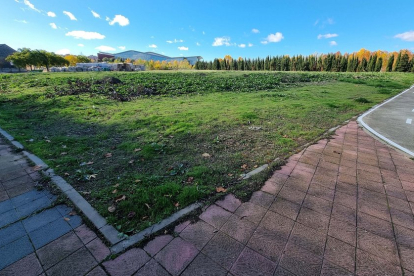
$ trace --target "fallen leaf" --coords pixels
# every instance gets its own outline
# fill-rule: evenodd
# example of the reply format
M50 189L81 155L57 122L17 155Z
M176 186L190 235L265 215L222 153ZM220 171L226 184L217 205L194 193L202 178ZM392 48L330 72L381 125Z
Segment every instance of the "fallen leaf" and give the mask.
M67 152L62 152L61 155L67 155Z
M91 161L89 162L87 162L86 165L90 165L95 163Z
M194 181L194 177L188 177L187 182L188 183L192 183Z
M127 163L132 164L134 163L134 160L131 160Z
M116 207L113 205L109 207L108 206L108 210L111 214L112 213L116 210Z
M65 222L66 221L70 221L70 218L64 217Z
M126 200L126 196L125 195L121 195L117 197L115 201L117 203L121 201Z
M165 230L164 233L164 235L168 234L168 230Z
M180 203L179 205L179 202L178 202L174 204L175 207L179 207Z
M74 211L72 211L68 214L71 216L74 216L78 214Z
M152 208L148 205L150 204L145 203L146 207L149 209L150 209Z
M106 152L105 157L108 158L112 157L112 153L107 153Z
M82 194L87 195L91 194L91 192L86 191L82 191Z
M67 173L64 173L65 176L69 176L70 174L66 172Z
M234 175L230 173L229 172L228 176L231 177Z
M115 187L119 187L120 184L118 183L113 186Z
M142 217L142 220L146 220L148 217L149 216L146 216Z
M135 147L134 152L138 152L142 150L141 148L136 148Z
M225 192L228 190L223 187L216 187L216 192L218 193Z
M96 179L97 174L92 174L88 176L87 179L90 180L93 178Z
M259 165L254 165L254 168L257 168L258 166Z
M37 171L42 169L42 166L38 165L35 166L31 168L35 171Z
M137 183L141 182L142 181L138 179L134 181L136 182Z
M206 158L212 157L211 156L211 155L207 153L203 153L202 156Z
M244 164L240 167L245 170L246 168L247 170L248 165L246 164Z
M118 192L118 191L116 189L111 192L114 194Z

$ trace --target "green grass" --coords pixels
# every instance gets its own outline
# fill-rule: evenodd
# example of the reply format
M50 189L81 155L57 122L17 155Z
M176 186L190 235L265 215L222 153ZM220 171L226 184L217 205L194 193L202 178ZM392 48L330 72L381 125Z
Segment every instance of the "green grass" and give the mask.
M300 73L238 72L188 72L155 72L123 73L101 72L0 75L0 126L9 132L29 150L43 159L72 185L111 223L124 233L132 233L153 224L177 210L198 200L216 196L215 188L221 186L247 194L258 187L247 181L240 182L239 175L265 163L271 163L275 158L288 156L301 146L319 137L327 130L335 126L408 87L414 82L414 74L384 73ZM100 84L95 81L109 76L118 78L124 83L117 85ZM115 212L109 212L107 207L115 207ZM211 157L202 157L206 152Z

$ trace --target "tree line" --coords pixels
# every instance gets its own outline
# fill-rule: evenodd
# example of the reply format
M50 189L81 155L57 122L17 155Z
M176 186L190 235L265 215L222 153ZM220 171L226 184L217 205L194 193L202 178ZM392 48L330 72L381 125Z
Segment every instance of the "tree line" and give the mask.
M340 52L327 54L303 56L299 55L291 57L287 55L253 59L244 59L240 57L234 60L230 55L226 55L223 59L217 58L212 61L199 61L195 64L194 68L198 70L230 70L253 71L316 71L341 72L414 72L414 62L413 53L408 50L402 50L398 52L389 53L384 51L371 52L362 48L360 51L350 54L341 54Z
M12 62L15 67L20 68L29 68L33 70L33 68L45 67L49 72L49 68L55 66L63 66L76 65L77 62L89 63L90 59L84 56L80 56L68 55L64 57L56 54L52 52L48 52L44 50L32 50L28 48L22 48L7 57L6 59L8 62Z

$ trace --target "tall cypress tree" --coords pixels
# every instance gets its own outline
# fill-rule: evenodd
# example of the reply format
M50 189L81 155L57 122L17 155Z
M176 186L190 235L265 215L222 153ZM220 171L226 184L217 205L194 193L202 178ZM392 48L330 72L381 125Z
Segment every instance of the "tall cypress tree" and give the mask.
M376 64L375 68L375 72L380 72L382 68L383 60L381 56L377 61Z
M399 63L397 58L397 62L395 70L397 72L408 72L409 70L409 57L407 53L404 53L402 56L400 51L400 57Z
M389 56L388 62L386 68L386 72L392 72L394 60L394 56L392 53L390 57Z
M401 59L401 51L400 51L397 57L397 59L395 63L394 70L392 71L397 71L398 73L397 68L399 68L400 64L399 66Z

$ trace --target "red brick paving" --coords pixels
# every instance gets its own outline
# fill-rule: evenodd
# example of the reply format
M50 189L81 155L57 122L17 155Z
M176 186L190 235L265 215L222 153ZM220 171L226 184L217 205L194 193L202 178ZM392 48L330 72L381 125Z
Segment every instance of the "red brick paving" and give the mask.
M95 268L96 262L101 262L109 253L93 232L84 225L75 230L77 236L70 234L61 238L62 250L49 259L56 259L57 264L46 272L55 272L68 266L67 262L57 261L69 255L72 261L82 263L83 270L73 263L73 271L79 273L90 271L88 275L193 275L401 275L414 275L414 162L400 153L375 140L361 129L353 121L337 130L332 140L322 140L290 158L287 163L266 182L260 191L254 193L250 201L243 203L232 195L228 195L206 209L196 223L184 222L175 227L175 236L167 235L157 237L146 245L143 250L138 248L131 249L113 260L105 261ZM11 271L24 273L29 265L41 272L49 266L43 257L54 253L54 242L46 246L52 251L39 250L40 263L33 254L1 271L0 275L12 275Z

